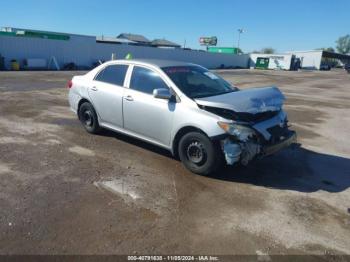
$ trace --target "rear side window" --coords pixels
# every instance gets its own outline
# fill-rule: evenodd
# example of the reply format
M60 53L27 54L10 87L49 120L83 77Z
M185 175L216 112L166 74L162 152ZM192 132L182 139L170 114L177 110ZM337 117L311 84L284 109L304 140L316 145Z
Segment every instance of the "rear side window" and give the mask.
M130 83L130 88L139 91L150 94L152 94L154 89L164 88L168 89L168 87L166 83L162 80L158 73L155 72L151 70L144 68L135 66L133 70L133 71Z
M112 84L120 86L123 86L125 77L128 67L127 65L111 65L109 66L108 66L99 73L95 79L95 80Z

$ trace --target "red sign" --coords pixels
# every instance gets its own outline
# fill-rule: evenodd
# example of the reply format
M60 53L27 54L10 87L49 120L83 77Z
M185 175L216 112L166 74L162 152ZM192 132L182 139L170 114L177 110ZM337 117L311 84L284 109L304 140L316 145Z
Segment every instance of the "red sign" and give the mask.
M217 37L200 37L199 41L201 45L210 46L216 46L217 44Z

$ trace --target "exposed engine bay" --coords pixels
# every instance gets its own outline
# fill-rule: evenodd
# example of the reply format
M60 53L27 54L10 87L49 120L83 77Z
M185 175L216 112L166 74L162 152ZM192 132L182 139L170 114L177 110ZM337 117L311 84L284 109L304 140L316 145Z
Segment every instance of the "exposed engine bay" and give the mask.
M227 132L227 137L220 141L227 165L232 165L238 162L245 165L257 157L271 154L287 146L296 141L296 134L288 129L288 124L287 115L282 109L285 98L278 88L274 87L266 87L264 88L255 88L232 93L231 97L225 101L216 97L196 100L199 108L224 118L232 121L232 123L218 122L219 126Z

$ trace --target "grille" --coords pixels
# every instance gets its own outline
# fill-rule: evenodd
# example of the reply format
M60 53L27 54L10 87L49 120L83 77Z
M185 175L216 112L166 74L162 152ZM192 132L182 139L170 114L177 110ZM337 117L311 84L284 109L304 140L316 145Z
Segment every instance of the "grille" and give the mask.
M269 119L275 116L280 112L278 111L266 111L268 112L263 112L254 114L248 113L236 113L238 119L234 119L237 120L248 122L253 122L255 123L264 121Z
M270 142L274 143L284 139L284 137L288 135L288 131L287 126L281 127L278 125L267 129L267 130L271 135Z

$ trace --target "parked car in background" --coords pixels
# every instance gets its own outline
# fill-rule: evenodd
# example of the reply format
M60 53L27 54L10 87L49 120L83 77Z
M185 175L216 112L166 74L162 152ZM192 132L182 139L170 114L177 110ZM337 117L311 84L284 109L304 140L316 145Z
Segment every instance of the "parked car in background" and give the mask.
M285 98L278 88L274 87L255 88L240 90L217 75L198 65L181 62L156 60L116 60L102 64L85 75L81 76L75 76L69 83L69 101L71 109L77 113L79 119L86 130L91 133L98 133L102 127L132 136L165 148L180 158L185 167L195 173L204 174L212 173L224 164L233 165L237 163L248 164L253 159L274 153L296 141L296 133L288 129L287 115L282 108Z
M350 64L346 64L344 67L345 70L349 73L350 73Z
M331 70L331 66L327 64L321 64L320 66L320 70L325 71L327 71Z

